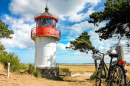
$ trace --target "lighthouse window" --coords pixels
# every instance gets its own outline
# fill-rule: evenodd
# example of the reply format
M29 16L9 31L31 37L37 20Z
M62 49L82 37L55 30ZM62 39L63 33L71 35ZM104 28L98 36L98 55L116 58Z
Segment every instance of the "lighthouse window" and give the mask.
M46 26L55 25L56 27L56 23L55 20L48 18L40 18L39 20L38 18L36 22L37 26Z

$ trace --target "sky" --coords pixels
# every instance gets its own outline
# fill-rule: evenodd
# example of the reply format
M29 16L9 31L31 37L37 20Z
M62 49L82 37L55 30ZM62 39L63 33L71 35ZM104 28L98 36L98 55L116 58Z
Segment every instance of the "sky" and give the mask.
M91 36L90 39L92 43L92 45L96 47L100 52L106 53L110 48L112 46L118 42L118 38L113 38L106 40L99 41L99 36L95 31L104 26L105 26L106 22L102 22L97 26L92 25L94 24L88 23L88 20L90 20L89 15L93 13L93 12L97 12L104 11L104 4L107 0L48 0L48 4L49 10L50 13L56 15L59 19L57 26L61 31L61 40L57 42L56 47L56 62L59 63L94 63L94 61L92 58L91 50L88 54L82 53L78 51L66 49L67 45L68 47L71 41L78 37L82 32L87 31L90 36ZM43 13L46 5L47 0L2 0L0 4L0 18L4 23L9 25L8 29L13 30L15 34L11 35L14 38L10 39L5 39L7 38L0 39L1 43L5 45L6 51L10 52L14 52L19 58L21 63L26 63L26 64L30 63L34 63L35 53L35 44L33 40L31 40L31 28L35 27L36 25L35 20L34 22L34 17L36 14ZM126 47L127 38L123 37L120 43L121 46L124 46L125 60L130 63L130 55L128 52L130 48ZM110 59L107 55L104 60L108 63ZM114 49L113 52L115 52Z

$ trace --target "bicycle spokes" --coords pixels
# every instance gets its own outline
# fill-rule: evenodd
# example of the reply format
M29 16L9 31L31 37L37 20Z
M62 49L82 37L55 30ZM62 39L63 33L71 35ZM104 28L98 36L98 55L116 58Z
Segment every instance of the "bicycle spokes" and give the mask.
M110 81L110 85L113 86L125 86L124 77L124 75L122 69L120 67L116 67L115 69L114 67L114 70L111 74Z

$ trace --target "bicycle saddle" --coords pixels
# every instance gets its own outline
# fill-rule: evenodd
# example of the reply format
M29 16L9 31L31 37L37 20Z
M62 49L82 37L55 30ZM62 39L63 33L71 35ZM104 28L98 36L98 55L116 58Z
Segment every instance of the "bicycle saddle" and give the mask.
M111 57L118 57L118 54L112 53L108 55Z

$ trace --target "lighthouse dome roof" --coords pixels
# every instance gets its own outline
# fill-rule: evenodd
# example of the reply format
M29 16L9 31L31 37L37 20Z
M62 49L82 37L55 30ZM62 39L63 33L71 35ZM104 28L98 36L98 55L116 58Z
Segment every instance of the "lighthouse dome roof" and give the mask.
M57 23L58 21L58 17L54 15L53 15L48 12L49 9L46 5L45 12L44 13L36 14L34 17L35 21L40 18L49 18L54 19Z

